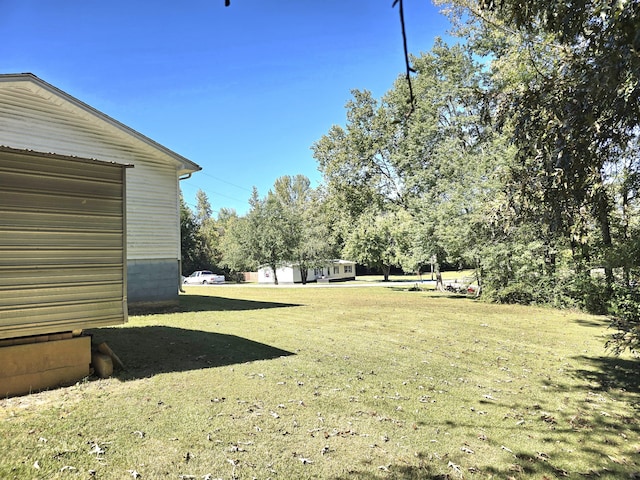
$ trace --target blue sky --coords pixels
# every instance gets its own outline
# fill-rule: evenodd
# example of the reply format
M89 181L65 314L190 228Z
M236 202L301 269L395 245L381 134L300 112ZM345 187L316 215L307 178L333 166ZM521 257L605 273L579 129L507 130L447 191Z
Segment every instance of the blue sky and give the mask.
M205 190L215 212L222 207L235 208L240 215L246 213L253 185L264 196L278 176L305 174L315 185L322 180L310 148L334 124L343 124L351 89L367 89L380 98L405 69L398 9L391 8L392 0L231 0L231 6L224 8L224 0L55 0L0 0L0 73L31 73L204 167L181 185L187 203L193 206L197 189ZM435 36L445 36L449 23L428 0L404 0L409 49L414 54L430 50Z

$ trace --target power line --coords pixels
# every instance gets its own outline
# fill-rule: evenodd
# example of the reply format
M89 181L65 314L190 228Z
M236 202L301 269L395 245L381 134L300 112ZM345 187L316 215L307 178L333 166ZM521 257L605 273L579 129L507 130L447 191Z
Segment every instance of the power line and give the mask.
M223 179L209 174L204 172L199 172L200 175L204 175L216 180L227 184L234 187L245 191L252 192L252 189L248 189L245 187L243 187Z
M211 194L215 200L215 197L223 197L227 199L242 203L248 201L247 199L241 200L237 198L232 197L216 191L215 191ZM191 182L187 184L184 184L184 187L190 187L195 189L196 188L205 192L209 198L210 193L206 192L208 191L200 185ZM183 186L181 184L181 189L184 190Z

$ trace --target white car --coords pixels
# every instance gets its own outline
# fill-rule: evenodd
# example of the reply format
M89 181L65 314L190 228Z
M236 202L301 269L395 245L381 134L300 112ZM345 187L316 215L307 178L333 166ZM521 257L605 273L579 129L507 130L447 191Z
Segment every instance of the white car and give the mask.
M224 283L225 279L224 275L217 275L210 271L203 270L194 272L189 276L184 278L183 283L186 284L217 284Z

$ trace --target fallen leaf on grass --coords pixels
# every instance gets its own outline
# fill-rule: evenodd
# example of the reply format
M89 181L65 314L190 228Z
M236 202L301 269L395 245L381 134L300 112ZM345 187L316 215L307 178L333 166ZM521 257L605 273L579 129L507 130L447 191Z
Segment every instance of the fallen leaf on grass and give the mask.
M513 464L509 466L509 471L521 473L525 471L524 470L522 466L518 464Z
M68 466L63 466L60 471L63 472L68 471L72 471L76 470L76 468L72 466L70 466L66 465Z
M128 471L133 478L136 479L141 478L142 476L140 473L135 470L128 470Z
M536 458L540 460L545 462L549 460L550 458L551 457L547 454L543 452L537 452L536 454Z
M460 466L455 464L451 461L448 462L448 467L452 469L455 472L460 475L462 475L462 470Z
M314 462L308 458L300 457L297 459L299 460L304 464L311 464Z
M545 412L543 412L540 418L545 422L551 424L555 424L557 423L554 417L549 414Z
M105 450L100 447L98 443L92 443L92 448L89 453L90 454L96 454L97 456L105 453Z
M465 446L463 446L462 448L461 446L461 451L468 454L474 454L475 452L471 449Z
M613 462L617 464L626 464L628 463L626 459L622 458L623 459L619 459L610 455L607 455L608 458Z

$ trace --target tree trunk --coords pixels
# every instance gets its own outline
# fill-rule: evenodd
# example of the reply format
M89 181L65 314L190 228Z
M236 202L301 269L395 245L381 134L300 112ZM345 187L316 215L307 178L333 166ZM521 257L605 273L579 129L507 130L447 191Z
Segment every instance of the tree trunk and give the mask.
M556 274L556 270L557 258L555 249L553 244L553 240L546 238L544 243L545 255L545 275L547 278L551 278L555 279Z
M277 276L276 265L270 265L270 268L271 266L273 272L274 284L277 285L278 285L278 280Z
M389 281L390 269L391 267L388 265L383 265L382 268L384 279L385 282Z
M613 292L613 282L614 280L610 257L613 247L610 225L610 220L609 216L610 210L610 202L602 186L598 192L596 200L597 216L600 226L603 244L605 251L604 265L607 293L610 297Z
M629 237L629 190L624 182L621 196L622 198L622 208L621 235L625 246L629 245L630 238ZM624 286L630 286L630 265L628 253L626 253L624 257L623 266Z
M481 265L480 259L476 258L475 263L475 275L478 286L477 290L476 291L476 297L479 297L483 288L482 266Z
M434 267L436 279L436 290L443 292L445 291L445 290L440 269L439 262L436 260L434 263Z

